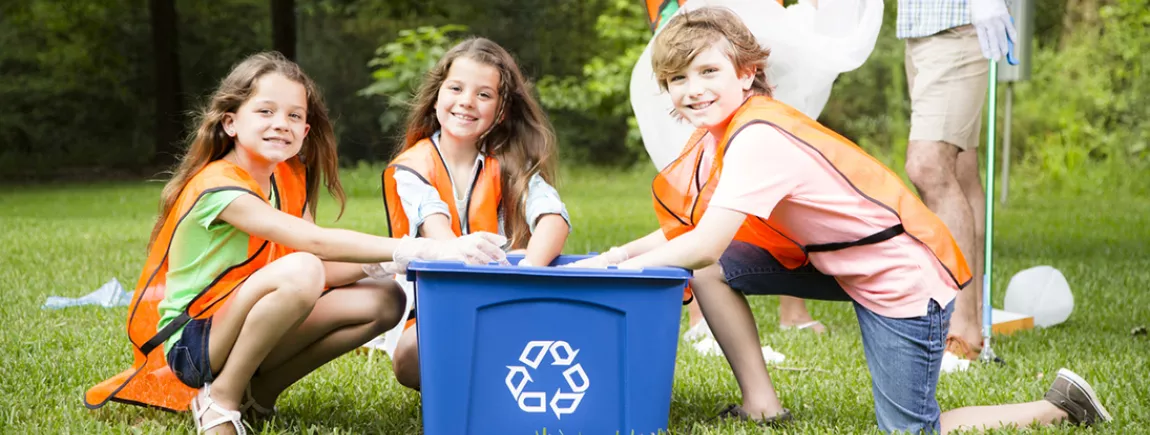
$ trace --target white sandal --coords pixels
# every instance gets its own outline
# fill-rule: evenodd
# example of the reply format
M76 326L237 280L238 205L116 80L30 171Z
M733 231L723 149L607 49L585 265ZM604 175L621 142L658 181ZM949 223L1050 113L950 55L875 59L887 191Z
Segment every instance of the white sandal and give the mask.
M193 400L191 406L195 425L197 430L197 434L203 434L208 430L224 424L230 424L235 427L237 435L246 435L246 430L242 420L241 412L234 410L228 410L217 404L210 396L210 383L205 383L204 387L200 389L199 394ZM218 418L206 423L201 422L204 416L210 410L220 414ZM201 401L207 403L201 408Z
M251 391L251 386L250 384L245 388L244 401L241 405L239 411L241 414L246 413L250 410L255 418L266 419L274 417L277 413L277 410L273 405L270 409L259 404L254 398Z
M780 325L779 328L781 330L803 330L810 329L816 326L821 325L825 327L819 320L812 320L812 321L796 325Z

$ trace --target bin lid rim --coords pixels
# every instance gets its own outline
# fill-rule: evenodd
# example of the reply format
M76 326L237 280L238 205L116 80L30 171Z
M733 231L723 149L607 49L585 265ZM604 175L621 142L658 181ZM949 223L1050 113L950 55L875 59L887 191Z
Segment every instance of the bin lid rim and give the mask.
M412 281L419 272L442 272L510 275L543 276L581 278L628 278L651 279L672 279L679 280L690 279L693 275L691 270L675 267L661 267L638 269L621 269L615 268L601 269L527 266L475 265L467 265L460 261L434 261L412 260L408 266L408 279Z

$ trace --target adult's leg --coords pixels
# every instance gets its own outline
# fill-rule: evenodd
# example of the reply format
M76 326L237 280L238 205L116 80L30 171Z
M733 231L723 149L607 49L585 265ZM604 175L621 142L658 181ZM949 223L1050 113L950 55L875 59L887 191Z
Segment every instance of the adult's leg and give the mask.
M911 100L911 128L907 152L906 171L926 205L946 224L971 267L976 270L980 254L976 238L977 214L975 190L972 177L978 177L976 149L981 121L981 109L985 99L989 64L981 56L976 31L970 26L961 26L927 37L907 40L906 61ZM960 295L956 303L951 335L970 347L962 357L974 357L980 349L981 327L981 277L975 274L975 278ZM963 163L973 163L973 174L959 162L960 153L964 154Z
M957 175L960 187L972 213L972 237L970 250L960 247L971 269L973 276L972 282L959 293L949 335L960 338L977 350L981 348L983 303L982 298L982 277L984 269L985 223L985 205L986 195L980 174L980 167L977 149L971 149L959 153L957 160Z
M959 182L957 175L959 148L946 142L932 141L912 141L908 144L906 167L908 176L917 189L924 202L945 224L953 236L965 258L969 261L976 248L974 234L974 214L966 195ZM980 282L978 276L959 294L955 306L954 335L968 343L975 355L980 348L981 324L978 314L981 306ZM969 358L974 355L966 354L959 357ZM975 151L968 151L963 154L971 154Z

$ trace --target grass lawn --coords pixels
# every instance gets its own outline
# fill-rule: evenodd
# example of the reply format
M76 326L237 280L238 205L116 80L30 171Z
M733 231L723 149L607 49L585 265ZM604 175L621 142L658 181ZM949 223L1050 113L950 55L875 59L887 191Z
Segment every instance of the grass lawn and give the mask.
M6 187L0 195L0 292L8 298L0 314L0 433L187 433L193 430L189 416L116 404L91 412L80 403L83 392L94 383L130 366L131 356L124 326L126 308L79 307L46 312L39 307L49 295L80 297L114 277L131 287L138 276L161 185L157 183L92 183L68 185ZM1050 329L1025 332L996 340L995 351L1008 361L1005 367L976 367L965 373L944 375L937 391L942 408L1026 401L1042 397L1058 367L1070 367L1092 383L1116 421L1095 430L1102 433L1139 433L1150 420L1150 336L1130 334L1133 327L1150 324L1150 255L1150 198L1113 192L1102 196L1066 197L1048 193L1014 191L1009 205L998 208L994 262L995 305L1000 307L1007 281L1014 273L1031 266L1049 264L1064 272L1075 294L1076 309L1068 322ZM763 342L788 356L786 362L771 372L785 405L794 410L797 421L786 433L849 433L876 432L868 373L851 304L811 301L809 310L832 330L825 336L778 330L776 297L752 298ZM285 392L278 404L282 416L258 429L265 433L417 433L421 424L419 395L395 383L386 356L354 353L339 358ZM656 228L648 194L651 171L566 170L561 188L576 228L564 252L584 253L627 241ZM698 434L758 433L753 427L711 422L720 405L739 401L737 386L724 359L700 356L687 346L680 346L670 418L671 432ZM319 222L382 235L385 230L376 169L361 168L344 171L349 200L343 218L335 222L336 207L328 200L320 206ZM1045 433L1079 432L1066 426L1041 430Z

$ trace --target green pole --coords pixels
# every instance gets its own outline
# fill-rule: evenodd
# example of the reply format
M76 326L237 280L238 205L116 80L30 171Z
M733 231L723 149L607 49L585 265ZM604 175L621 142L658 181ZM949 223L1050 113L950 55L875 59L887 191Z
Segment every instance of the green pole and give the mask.
M986 177L987 175L985 214L984 272L982 277L983 305L983 348L978 361L987 362L996 361L997 358L991 347L992 319L991 294L993 255L994 178L996 134L997 78L997 65L995 60L989 60L988 106L987 117L988 129L986 138L987 146Z

